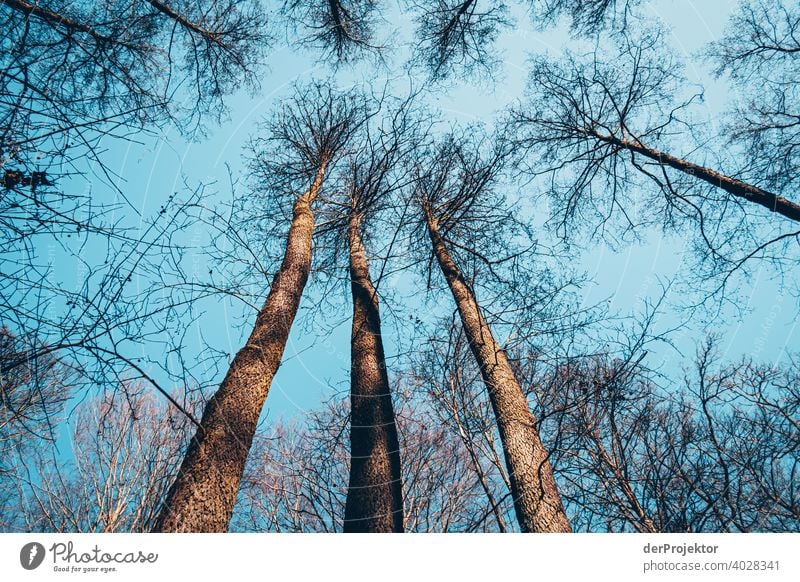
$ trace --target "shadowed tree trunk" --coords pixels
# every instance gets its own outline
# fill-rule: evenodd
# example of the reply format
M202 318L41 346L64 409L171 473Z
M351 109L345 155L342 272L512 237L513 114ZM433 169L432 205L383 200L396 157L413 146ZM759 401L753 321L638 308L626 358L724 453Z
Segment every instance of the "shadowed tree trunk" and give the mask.
M169 492L154 528L155 532L226 532L231 517L244 467L260 414L274 376L280 364L286 342L310 272L314 219L311 207L321 187L326 166L323 161L310 188L295 201L284 259L274 279L268 296L257 317L254 328L246 344L236 355L219 389L206 406L198 431L191 443L176 480Z
M502 347L495 341L470 287L450 255L433 216L426 211L427 227L437 261L453 294L470 347L480 367L482 377L487 388L496 419L504 451L517 518L522 532L567 532L571 531L554 478L548 455L540 439L536 420L530 410L526 399L515 377Z
M404 532L401 466L398 436L386 368L377 295L369 274L369 268L360 230L361 224L360 216L354 213L349 220L348 237L351 284L353 300L353 321L351 343L351 466L345 510L344 532Z
M685 160L653 148L647 147L638 140L621 138L614 135L605 135L593 130L588 130L589 134L600 141L628 150L695 177L738 197L760 205L791 220L800 222L800 205L785 198L711 169Z

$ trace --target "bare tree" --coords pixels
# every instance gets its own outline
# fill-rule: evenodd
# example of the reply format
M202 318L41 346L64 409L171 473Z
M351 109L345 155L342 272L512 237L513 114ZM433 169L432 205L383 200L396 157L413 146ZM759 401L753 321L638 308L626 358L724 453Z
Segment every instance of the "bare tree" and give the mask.
M602 354L565 364L537 381L543 389L538 396L550 412L543 433L544 441L553 443L555 469L575 528L587 531L688 532L753 531L796 531L797 491L790 481L797 470L797 395L792 383L795 374L791 359L786 367L756 365L747 360L720 366L713 337L699 348L694 370L681 381L658 375L644 366L647 353L634 351L622 358Z
M507 7L504 3L486 3L480 0L411 0L411 4L416 11L416 36L417 52L412 59L426 68L433 80L442 80L451 76L491 76L497 64L494 45L501 31L511 25Z
M572 2L568 0L529 0L534 20L546 24L553 24L561 17L568 17L572 31L581 34L596 34L608 29L619 30L626 28L628 24L628 19L642 0L584 0L577 2Z
M39 440L56 440L56 428L61 411L71 395L69 387L74 370L58 361L54 356L28 357L38 349L35 339L18 337L5 326L0 331L0 365L9 371L0 376L0 478L12 470L9 465L15 448L26 442L35 442ZM11 361L20 363L13 366L7 366Z
M344 524L344 532L403 532L402 482L399 444L381 331L378 294L371 277L364 239L366 212L373 212L380 198L391 194L392 184L389 177L398 153L397 143L402 137L396 133L388 147L380 148L380 144L368 143L365 159L353 161L348 185L347 235L353 310L351 345L351 410L350 414L351 446L350 474Z
M800 85L797 80L800 73L800 11L797 6L773 0L744 1L731 18L726 34L708 47L706 53L715 63L717 76L726 76L738 87L737 103L724 129L729 136L728 145L742 152L739 173L773 192L794 194L798 187L797 175L800 164L800 111L796 106ZM797 212L792 216L797 220Z
M504 308L495 300L491 311L485 311L492 320L492 331L504 338L502 345L510 367L538 422L538 427L556 475L558 487L570 522L580 519L581 507L571 504L570 478L560 473L559 461L563 451L557 417L554 413L560 405L543 397L542 390L550 384L550 371L559 369L567 363L581 360L594 351L587 339L597 337L606 323L603 310L594 307L587 309L571 291L581 283L562 268L561 278L554 278L548 272L546 256L531 249L543 267L534 273L528 266L518 269L503 269L503 264L492 265L498 275L503 272L508 284L493 283L499 296L523 295ZM468 531L517 531L519 527L515 514L509 471L503 461L503 446L491 399L486 390L481 371L456 311L451 317L433 320L426 337L415 342L416 347L408 365L420 389L427 393L431 411L440 424L461 441L470 459L471 469L484 493L485 505L473 514L474 520ZM486 293L485 285L492 275L491 271L479 272L464 253L459 257L471 273L471 285L476 293ZM497 212L499 201L487 197L474 211L487 218L489 209L502 216L504 212ZM506 219L505 231L508 236L514 232L513 221ZM535 286L524 285L525 278L538 281ZM476 240L484 240L484 232L476 232ZM463 224L476 228L473 219ZM534 304L524 308L521 299ZM506 245L506 252L514 252Z
M484 532L499 531L492 519L487 519L491 502L486 496L486 490L481 483L481 477L475 472L472 457L460 438L447 427L437 423L423 386L412 379L404 382L406 393L399 396L401 404L398 412L403 452L404 474L405 530L412 532ZM397 389L402 390L403 383Z
M299 38L300 43L322 50L324 54L320 60L328 61L337 66L351 62L367 56L380 57L384 47L380 45L376 37L375 30L380 21L380 8L378 0L313 0L305 2L298 0L285 0L281 10L288 24Z
M276 201L278 207L288 199L292 201L292 215L286 240L286 248L281 266L273 278L269 293L257 316L253 329L244 347L236 354L221 385L206 407L196 435L192 440L178 476L169 493L154 529L158 531L225 531L228 527L247 456L272 379L280 364L285 345L311 268L314 219L312 207L322 187L326 173L339 157L354 131L363 121L363 102L354 94L343 94L319 84L298 90L266 129L269 135L254 141L254 184L261 182L261 192Z
M52 445L29 443L15 451L14 473L3 477L3 489L9 492L14 504L4 505L3 530L61 532L147 532L156 517L157 510L178 467L178 460L187 440L181 436L186 434L189 422L185 416L141 385L132 384L82 402L77 408L70 436L71 451L58 450ZM67 421L62 414L58 420Z
M427 392L432 413L444 429L460 440L469 458L469 466L485 495L486 505L475 512L468 531L496 530L500 532L513 531L515 522L509 478L502 460L502 452L490 400L486 395L480 371L462 329L454 323L449 326L448 337L431 337L427 343L414 357L411 367L419 389ZM438 325L438 329L446 329L447 325Z
M567 53L559 63L538 57L532 68L529 103L512 114L511 123L518 132L515 139L520 153L527 157L530 174L548 178L546 189L553 196L552 221L565 239L581 229L615 238L617 231L637 233L639 227L659 224L672 231L690 222L695 228L698 255L708 268L702 275L724 274L722 288L730 275L756 256L776 262L793 261L791 250L797 240L796 222L800 221L800 205L788 197L788 192L766 190L766 175L747 183L736 171L726 174L704 165L703 158L716 156L718 152L697 145L691 120L684 117L699 95L675 102L685 83L677 63L663 51L663 35L655 30L635 39L618 37L619 57L607 60L601 47L581 57ZM672 148L691 149L688 155L668 153ZM782 250L789 255L781 259Z
M451 249L456 249L484 267L491 277L494 265L512 260L517 253L503 259L488 259L487 254L498 249L492 243L511 235L515 222L504 209L503 202L492 198L492 188L505 156L503 151L491 152L483 157L480 145L450 137L428 155L428 159L416 166L418 172L414 187L414 196L422 216L421 229L431 244L430 256L441 270L456 303L463 328L489 394L502 442L517 518L523 532L570 531L552 472L547 452L541 443L536 422L501 344L495 339L478 302L473 286L454 260ZM504 225L504 233L492 232L499 225Z
M647 494L640 487L639 475L635 473L638 461L627 450L629 435L648 421L648 415L656 413L650 405L655 402L652 384L642 381L646 377L637 370L638 360L612 358L605 354L599 354L590 358L576 359L549 372L547 378L539 378L537 385L543 388L537 395L542 407L549 412L542 435L554 450L553 461L563 496L575 530L625 531L652 532L658 531Z
M206 118L218 119L224 111L223 96L256 81L255 71L264 54L267 38L259 2L114 1L84 2L5 0L0 3L0 25L4 30L0 60L0 290L0 324L20 337L36 339L22 357L3 360L0 372L3 378L54 359L76 371L73 393L92 385L115 385L144 378L182 410L183 406L163 384L165 378L178 379L191 391L190 365L176 373L169 361L184 325L194 318L184 304L164 302L154 290L160 284L159 261L177 249L175 238L185 225L184 204L167 195L155 218L137 216L130 222L122 204L104 204L104 187L114 188L130 204L106 162L104 140L117 137L128 141L169 121L190 133ZM147 347L158 343L166 347L155 364ZM84 184L72 178L90 171L97 180Z
M256 84L256 66L262 61L268 38L262 10L258 2L213 1L189 2L136 1L83 3L79 2L4 0L0 5L0 23L5 32L0 65L0 168L15 164L19 172L53 168L72 162L68 152L77 148L80 155L102 163L98 142L106 135L127 135L126 128L140 129L171 119L186 129L196 125L204 114L220 115L223 110L221 97L246 83Z
M13 384L18 378L34 381L45 371L58 369L64 378L69 378L69 396L86 395L98 386L117 386L136 380L145 381L169 400L174 407L193 418L166 385L170 379L179 382L190 392L193 385L203 386L192 377L192 366L174 368L173 350L181 335L194 318L186 309L186 303L163 297L159 274L163 271L164 257L177 250L173 237L186 226L183 203L170 199L169 209L162 207L155 218L143 220L138 230L103 221L103 216L67 215L48 216L45 209L39 221L24 222L0 253L0 326L18 339L11 340L0 363L0 375ZM166 349L155 355L146 346L159 344ZM48 201L48 197L34 193L33 199ZM47 382L48 374L40 377Z
M346 436L348 421L347 401L343 398L325 403L317 409L309 411L304 419L274 422L268 430L258 431L241 485L231 525L231 531L260 532L342 532L349 467L349 453Z
M390 254L393 238L375 234L376 230L391 232L393 225L387 221L387 211L398 204L398 194L407 181L402 160L420 140L425 127L426 116L416 115L413 94L403 100L378 99L369 123L364 125L327 199L320 232L323 236L322 249L328 248L326 262L321 267L332 275L345 268L340 263L346 262L352 300L350 437L351 450L350 473L343 531L402 532L404 524L401 457L382 334L378 285L386 267L386 259L381 266L376 284L371 272L370 261L380 246L387 246ZM340 250L347 256L344 261L339 256Z

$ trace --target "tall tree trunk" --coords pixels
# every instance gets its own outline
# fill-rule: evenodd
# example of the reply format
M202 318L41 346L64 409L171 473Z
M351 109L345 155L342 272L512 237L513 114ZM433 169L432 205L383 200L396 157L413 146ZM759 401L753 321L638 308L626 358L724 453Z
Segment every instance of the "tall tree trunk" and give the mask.
M351 284L353 303L353 318L351 344L351 466L345 510L344 532L404 532L401 466L399 443L382 342L378 298L370 276L366 254L360 231L360 216L354 215L350 220L348 235Z
M437 261L448 283L456 303L464 330L472 351L480 367L483 380L487 388L496 419L508 469L515 510L522 532L570 532L571 528L562 504L547 453L539 437L537 423L529 408L527 400L516 379L503 349L495 340L470 287L450 255L434 218L429 213L427 217L428 230Z
M219 389L207 404L198 430L190 445L175 482L169 492L153 529L157 532L224 532L228 528L241 478L260 414L274 376L280 364L286 342L310 272L314 221L311 206L322 184L325 168L324 162L309 189L295 201L283 262L273 281L269 294L257 317L254 328L246 344L236 355Z
M593 130L588 133L599 140L633 152L702 180L731 194L762 206L791 220L800 222L800 205L780 196L703 166L698 165L656 149L645 146L640 141L622 138L612 135L605 135Z

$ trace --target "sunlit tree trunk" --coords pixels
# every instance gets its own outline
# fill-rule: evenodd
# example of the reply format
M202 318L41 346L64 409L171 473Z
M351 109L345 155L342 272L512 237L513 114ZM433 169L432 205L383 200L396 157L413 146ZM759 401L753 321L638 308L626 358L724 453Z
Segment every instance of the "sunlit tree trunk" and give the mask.
M404 528L401 470L399 443L382 342L378 298L370 276L366 254L360 231L360 217L354 214L350 220L348 233L350 271L353 302L353 319L351 343L351 465L345 511L344 532L402 532Z
M472 351L480 367L483 380L487 388L496 419L504 451L517 518L522 532L567 532L571 530L555 481L547 453L540 439L536 420L530 410L526 399L516 379L503 349L495 340L470 287L450 255L434 218L429 214L427 218L428 231L437 261L446 279L456 303L464 330Z
M236 355L219 389L206 406L199 428L189 447L176 480L169 492L154 529L158 532L224 532L228 528L241 478L260 414L274 376L280 364L284 349L310 272L314 221L312 206L322 184L325 168L325 163L319 169L311 187L295 201L283 262L275 276L268 296L258 315L252 332L246 344Z

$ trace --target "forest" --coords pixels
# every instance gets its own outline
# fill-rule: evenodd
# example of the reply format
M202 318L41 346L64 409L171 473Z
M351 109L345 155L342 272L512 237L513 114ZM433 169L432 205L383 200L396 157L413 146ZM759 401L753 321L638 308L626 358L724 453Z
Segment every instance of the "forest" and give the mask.
M0 0L0 501L1 532L800 532L800 194L800 3L795 0L395 0Z

